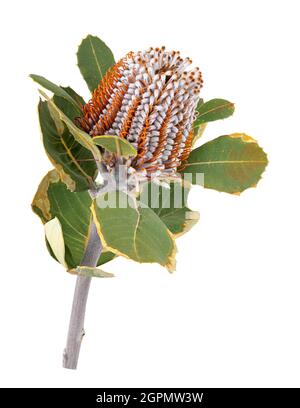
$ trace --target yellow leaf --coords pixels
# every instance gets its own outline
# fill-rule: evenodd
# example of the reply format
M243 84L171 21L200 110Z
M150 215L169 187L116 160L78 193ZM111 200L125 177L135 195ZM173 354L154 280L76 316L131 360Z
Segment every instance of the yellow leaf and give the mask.
M54 254L57 259L63 266L67 268L67 265L65 259L65 246L63 234L62 229L60 222L57 217L55 217L44 225L46 237L49 244Z

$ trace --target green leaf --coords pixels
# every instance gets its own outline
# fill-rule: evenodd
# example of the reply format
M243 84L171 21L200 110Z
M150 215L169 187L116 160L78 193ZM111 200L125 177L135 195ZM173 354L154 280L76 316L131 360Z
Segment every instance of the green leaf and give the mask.
M255 187L259 180L268 162L267 157L263 150L259 147L256 141L249 136L240 133L219 137L207 143L192 151L185 166L181 172L184 174L191 174L193 184L200 184L198 180L203 180L201 177L196 178L198 173L204 175L204 187L213 189L224 192L237 194L250 187Z
M93 137L93 142L97 145L101 146L102 147L109 152L117 154L119 156L129 157L133 157L137 155L137 152L131 144L127 140L114 135L100 135L102 136L97 136Z
M53 252L53 254L58 261L60 263L64 266L67 267L67 265L65 261L65 246L62 228L59 219L56 217L44 224L46 238Z
M61 88L71 96L76 102L80 107L84 106L86 103L82 96L80 95L70 87L69 86L65 87L61 86Z
M197 104L196 108L196 112L199 112L200 108L204 103L204 99L200 98Z
M94 277L107 278L113 277L115 276L111 273L106 272L101 269L97 268L90 267L84 266L78 266L77 268L67 271L73 274L76 274L80 276L90 277Z
M123 256L142 263L146 262L151 263L156 262L164 266L170 271L174 270L176 247L173 237L164 224L151 209L146 206L137 206L136 200L121 191L114 191L100 196L93 203L92 210L96 226L102 241L107 249L115 254Z
M53 100L55 104L68 118L74 122L74 121L78 116L78 111L74 106L73 104L72 104L64 98L61 97L54 94L53 99ZM62 87L62 89L66 91L80 106L84 106L85 102L83 98L75 92L72 88L68 87Z
M92 200L88 192L81 192L77 193L69 191L64 183L62 183L56 170L52 170L45 176L40 184L33 200L32 207L33 211L38 215L44 224L56 217L59 221L61 225L65 247L65 258L68 268L76 268L80 263L83 256L86 244L88 239L91 216L90 208ZM98 262L98 265L106 263L116 256L108 252L103 252Z
M194 131L194 137L192 143L192 147L194 147L196 143L200 138L203 134L206 128L207 124L208 123L202 123L204 124L194 125L193 129Z
M222 99L213 99L209 101L201 104L196 110L198 114L193 126L197 128L202 124L213 121L226 118L230 116L234 113L234 104L226 100Z
M40 90L40 94L47 100L49 108L52 113L52 118L56 112L58 118L63 122L64 122L67 127L74 138L77 142L87 149L91 151L96 162L101 162L101 155L100 151L94 143L92 139L89 134L80 129L55 105L54 101L49 98L45 93Z
M196 224L199 219L199 214L197 211L193 211L188 208L187 203L188 196L190 189L190 185L185 185L181 182L171 182L168 187L149 182L143 188L139 199L154 211L175 237L180 236L187 232Z
M77 55L78 65L82 75L86 82L90 91L92 92L98 87L99 83L104 76L106 72L115 62L113 54L109 47L101 40L97 37L89 35L84 39L83 39L79 47Z
M50 91L55 95L64 99L70 103L74 108L77 112L79 114L81 114L81 105L80 100L74 98L69 90L71 88L66 88L59 86L55 84L43 77L38 75L31 74L30 77L36 82L42 86L46 89Z
M49 110L48 103L40 101L38 108L40 124L42 133L44 147L50 160L55 167L60 176L61 180L65 182L68 187L71 191L83 191L92 187L97 173L97 168L96 163L91 152L77 142L61 120L57 115L53 109ZM62 108L70 111L70 106L64 99L60 98L59 103Z

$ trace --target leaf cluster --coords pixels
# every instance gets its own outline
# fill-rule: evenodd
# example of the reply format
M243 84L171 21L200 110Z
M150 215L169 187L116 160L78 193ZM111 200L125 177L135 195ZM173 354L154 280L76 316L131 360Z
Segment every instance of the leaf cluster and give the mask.
M86 101L71 88L59 86L39 75L31 75L32 79L45 89L53 93L51 98L42 91L38 109L42 138L46 153L54 168L43 178L33 199L32 208L45 225L46 244L51 255L72 273L88 273L92 276L106 277L111 275L100 270L89 271L79 267L88 240L91 223L95 222L104 247L97 265L102 265L117 256L123 256L139 262L156 262L164 266L170 271L174 270L176 249L175 239L189 230L199 219L199 213L190 209L187 204L188 195L192 184L232 194L239 194L248 188L256 186L267 164L267 156L254 139L243 133L237 133L221 136L195 148L208 123L229 117L234 113L234 104L224 99L217 98L205 102L200 99L196 111L196 118L193 125L194 136L193 143L194 148L180 170L182 181L174 181L158 185L152 182L144 184L139 192L134 196L119 190L99 194L96 199L89 193L98 189L96 179L101 167L102 153L107 151L121 157L134 157L137 153L128 141L115 136L104 135L93 138L75 125L75 118L79 116ZM89 35L80 43L77 55L78 66L91 93L96 88L108 69L115 63L113 53L105 43L96 37ZM115 203L113 207L104 205L108 199L114 199Z

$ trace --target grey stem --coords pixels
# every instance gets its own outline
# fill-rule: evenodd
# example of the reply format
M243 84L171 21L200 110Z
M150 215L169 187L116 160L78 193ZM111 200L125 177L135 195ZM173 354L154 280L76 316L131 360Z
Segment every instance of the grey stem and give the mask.
M63 368L76 369L80 351L81 343L84 333L84 322L86 306L91 279L91 277L79 276L77 278L73 301L66 347L63 356ZM81 262L81 266L97 267L96 266L102 250L102 245L94 222L92 222L90 233L87 245Z

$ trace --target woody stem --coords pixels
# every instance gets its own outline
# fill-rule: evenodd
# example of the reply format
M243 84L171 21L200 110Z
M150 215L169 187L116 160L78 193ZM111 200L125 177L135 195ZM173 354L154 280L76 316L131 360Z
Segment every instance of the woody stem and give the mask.
M79 276L78 275L76 283L70 320L66 347L63 354L63 368L76 369L78 361L82 339L84 335L84 322L86 306L91 281L91 277ZM102 250L102 245L94 222L92 222L88 242L81 262L81 266L97 267L96 266Z

